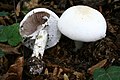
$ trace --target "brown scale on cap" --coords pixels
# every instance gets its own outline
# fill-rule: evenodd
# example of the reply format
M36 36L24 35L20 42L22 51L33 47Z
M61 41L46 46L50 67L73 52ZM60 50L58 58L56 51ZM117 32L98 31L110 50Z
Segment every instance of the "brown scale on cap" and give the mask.
M23 30L21 30L21 33L24 34L29 35L36 31L38 28L39 27L39 28L43 26L39 26L45 23L47 20L42 18L45 17L45 16L49 18L50 16L51 15L45 12L37 12L39 13L35 13L28 17L26 21L24 22L22 26Z

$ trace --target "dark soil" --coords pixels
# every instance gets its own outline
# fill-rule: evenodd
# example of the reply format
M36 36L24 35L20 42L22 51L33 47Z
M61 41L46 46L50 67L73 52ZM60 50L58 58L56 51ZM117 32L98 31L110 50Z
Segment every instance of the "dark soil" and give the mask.
M58 44L55 46L49 49L45 50L45 54L44 55L43 60L45 63L44 69L42 73L39 75L31 75L29 72L28 68L27 61L30 57L32 53L32 50L29 49L22 45L19 48L19 52L22 53L18 55L18 54L8 54L5 55L4 58L0 58L0 75L1 77L8 72L9 67L13 64L18 57L23 56L24 58L24 63L22 75L22 80L68 80L68 79L64 79L65 77L64 75L66 74L69 79L69 80L93 80L93 78L92 74L89 73L88 69L101 61L105 59L107 59L107 62L101 67L106 68L110 66L120 66L120 1L118 0L39 0L38 6L36 7L44 7L50 9L60 16L63 12L64 11L68 8L75 5L87 5L92 7L100 11L104 16L107 22L107 34L105 38L95 42L85 43L83 43L83 46L76 52L74 52L75 44L74 46L74 41L68 38L63 35L62 36ZM12 24L16 22L16 19L19 23L22 20L25 15L21 12L20 12L19 16L15 16L14 11L19 0L13 0L15 1L9 0L1 0L0 3L0 11L7 11L14 14L9 16L10 19L4 17L4 23L0 21L0 25L8 25ZM21 10L23 9L24 3L23 5L24 1L22 0L21 1ZM6 78L4 79L7 80L12 80L14 79ZM29 8L29 10L33 9L34 8ZM11 8L9 8L5 6L9 6ZM5 4L4 5L4 6L1 5Z

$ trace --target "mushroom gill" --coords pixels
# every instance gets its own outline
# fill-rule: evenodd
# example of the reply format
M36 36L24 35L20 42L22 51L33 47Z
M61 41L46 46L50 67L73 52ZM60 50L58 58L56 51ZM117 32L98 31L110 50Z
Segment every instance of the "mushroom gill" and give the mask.
M36 12L38 13L34 13L26 19L21 28L23 28L21 30L21 34L26 35L30 35L35 32L38 28L39 26L39 28L42 27L42 23L43 24L48 20L43 18L44 17L48 17L49 19L50 15L48 13L44 12Z

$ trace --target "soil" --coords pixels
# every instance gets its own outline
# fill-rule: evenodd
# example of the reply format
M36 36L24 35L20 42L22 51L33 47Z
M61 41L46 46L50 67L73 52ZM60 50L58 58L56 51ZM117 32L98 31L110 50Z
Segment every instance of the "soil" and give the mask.
M107 24L107 31L106 36L105 38L95 42L83 43L83 45L80 49L75 52L74 49L75 48L74 41L70 39L63 35L62 36L58 44L55 46L49 49L45 50L45 52L43 58L44 64L44 68L41 74L33 75L29 73L29 67L27 62L30 57L33 51L21 44L18 50L21 54L15 54L14 50L12 53L12 51L13 47L10 52L8 52L5 56L0 58L0 79L3 80L14 80L12 79L20 80L18 79L25 80L93 80L93 74L90 69L94 65L98 64L100 65L96 67L101 67L106 68L110 66L120 66L120 1L118 0L38 0L37 6L32 4L32 8L30 5L30 1L25 1L13 0L15 1L10 0L7 2L5 2L9 0L2 0L0 2L0 11L6 11L13 14L9 15L9 19L5 17L1 17L4 19L0 20L0 24L3 25L9 25L15 23L16 21L19 22L22 20L25 15L22 12L24 6L27 6L23 3L27 2L28 3L27 10L30 10L37 7L44 7L50 9L56 13L59 16L68 8L72 6L79 5L87 5L92 7L98 10L102 13L106 20ZM11 74L14 72L9 73L10 71L10 66L15 63L16 59L20 57L24 57L23 58L24 63L19 63L22 65L19 69L21 69L20 72L22 69L21 76ZM19 16L16 16L14 12L18 3L19 2L21 3L20 7L21 11L19 12ZM101 63L99 62L103 60L107 60L106 61L105 63ZM7 73L7 77L4 76L4 79L2 75L6 75ZM32 3L36 3L31 0ZM17 78L15 77L20 77L22 78ZM11 78L10 74L11 75L13 76ZM2 43L5 44L7 43ZM18 69L16 70L19 71Z

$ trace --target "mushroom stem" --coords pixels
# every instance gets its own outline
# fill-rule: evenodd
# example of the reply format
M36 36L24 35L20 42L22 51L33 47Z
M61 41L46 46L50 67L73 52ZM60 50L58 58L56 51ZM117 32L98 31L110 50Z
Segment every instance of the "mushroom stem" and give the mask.
M38 34L36 38L34 46L33 51L32 57L34 57L34 56L38 58L38 59L42 59L44 52L47 40L47 31L45 30L41 30Z
M43 71L44 63L42 60L45 48L47 40L47 31L45 30L40 30L37 36L36 35L35 45L34 43L33 53L29 60L29 63L33 65L28 66L30 67L30 73L33 74L39 74Z
M83 43L83 42L78 41L74 41L75 45L75 49L74 50L75 52L82 47Z

